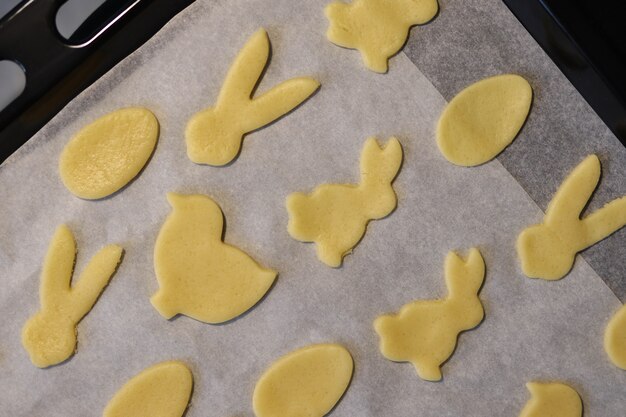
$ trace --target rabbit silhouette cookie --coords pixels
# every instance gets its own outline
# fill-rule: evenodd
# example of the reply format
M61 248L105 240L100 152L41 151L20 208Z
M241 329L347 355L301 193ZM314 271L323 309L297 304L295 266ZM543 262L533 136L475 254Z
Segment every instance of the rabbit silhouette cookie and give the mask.
M577 253L607 237L626 225L626 196L614 200L587 216L581 219L580 216L597 186L601 173L600 161L596 155L590 155L580 163L561 185L547 208L543 223L529 227L520 234L517 241L517 250L524 274L531 278L541 278L547 280L557 280L563 278L572 268Z
M205 323L221 323L232 319L242 314L256 304L270 288L276 277L276 272L259 266L256 261L239 249L222 242L223 224L223 215L219 206L206 195L185 195L169 193L167 198L173 209L161 229L157 238L154 253L154 266L160 289L151 299L152 304L162 316L168 319L178 314L183 314Z
M208 108L197 113L188 122L185 133L188 157L195 163L222 166L227 164L239 154L244 134L258 129L272 122L294 109L315 92L320 86L319 82L309 77L294 78L283 82L256 98L251 98L269 60L270 48L268 36L263 28L254 33L240 52L229 70L214 107Z
M255 387L253 395L253 407L256 417L322 417L329 413L337 403L347 389L353 373L353 361L351 355L343 346L335 344L318 344L308 346L290 353L276 361L261 377Z
M567 385L560 383L547 383L531 382L526 385L531 394L531 398L524 407L518 417L582 417L583 406L579 395L574 389Z
M22 344L29 354L32 363L38 367L43 368L60 363L70 357L75 351L77 340L76 326L91 309L114 273L121 259L123 249L115 245L109 245L101 249L91 260L80 275L77 283L71 285L76 253L76 244L71 231L66 225L58 227L52 240L45 259L41 276L40 297L41 309L25 323L22 332Z
M327 38L336 45L359 50L366 67L375 72L384 73L388 70L388 59L400 51L408 37L411 26L425 24L434 18L438 10L437 0L396 0L392 1L376 0L355 0L349 4L334 2L326 6L325 13L330 23L327 33Z
M404 306L397 315L382 315L375 320L374 326L381 339L380 350L385 357L393 361L409 361L414 365L420 378L430 381L439 381L442 377L440 366L453 354L459 333L476 327L484 317L483 307L478 295L485 276L485 264L479 251L472 247L465 262L454 252L449 253L445 262L445 279L448 290L448 297L440 300L415 301Z
M311 194L295 193L288 196L286 204L289 215L288 232L295 239L306 242L315 242L317 246L317 255L320 260L331 267L340 267L343 258L363 238L369 220L382 218L388 215L395 209L397 202L396 195L392 187L392 183L400 168L403 156L400 142L395 138L390 138L382 149L374 138L369 138L364 145L360 161L361 180L358 185L325 184L317 187Z
M607 326L604 337L604 344L605 350L613 364L621 369L626 370L626 306L624 304L610 320Z
M103 413L103 417L181 417L187 409L193 386L193 377L191 372L183 362L173 361L165 361L149 367L128 381L115 395L107 405Z

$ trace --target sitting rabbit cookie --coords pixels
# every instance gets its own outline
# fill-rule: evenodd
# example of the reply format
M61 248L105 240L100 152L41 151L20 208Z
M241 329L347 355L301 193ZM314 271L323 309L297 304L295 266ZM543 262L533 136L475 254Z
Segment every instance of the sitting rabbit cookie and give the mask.
M103 413L103 417L181 417L187 409L193 386L193 377L191 372L183 362L173 361L167 361L151 366L132 378L117 392L107 405Z
M363 237L368 222L373 219L380 219L390 214L396 208L397 200L392 184L400 168L402 161L402 149L399 141L392 137L382 149L373 137L365 142L361 157L361 181L359 185L350 185L326 184L318 186L311 194L295 193L288 196L286 204L289 215L288 233L294 238L301 241L317 243L317 257L328 266L339 267L343 258Z
M626 305L623 305L610 320L607 326L604 337L604 344L605 350L613 364L621 369L626 370Z
M162 227L157 239L154 252L154 265L160 289L151 299L153 305L163 317L168 319L180 313L207 323L221 323L237 317L255 305L270 288L276 277L276 272L259 266L252 258L239 249L222 242L223 226L223 215L219 206L206 195L184 195L169 193L167 198L173 209Z
M335 344L317 344L305 347L292 352L280 358L269 367L256 384L253 395L253 407L256 417L322 417L328 414L335 406L347 389L353 373L353 361L351 355L343 346Z
M582 417L583 407L579 394L575 390L569 386L561 383L547 383L531 382L526 385L531 394L531 398L522 410L519 417Z
M572 268L577 253L614 233L626 224L626 196L616 199L581 220L580 216L597 186L601 173L600 161L596 155L590 155L577 166L561 185L547 208L543 223L529 227L518 236L517 249L524 274L531 278L541 278L547 280L555 280L563 278Z
M466 262L456 254L450 251L445 262L445 280L449 293L445 299L439 300L415 301L403 306L398 315L382 315L375 320L374 326L381 339L380 350L386 358L395 361L409 361L414 365L420 378L430 381L439 381L442 377L440 366L451 356L454 351L459 333L476 327L484 318L484 310L478 295L484 279L485 265L479 250L472 248Z
M100 250L91 260L80 275L77 283L71 286L76 250L76 244L71 231L67 226L63 225L56 230L45 259L41 276L40 298L41 310L27 321L22 330L22 344L29 354L33 364L41 368L57 364L67 359L74 353L77 340L76 327L78 323L91 309L114 273L121 259L123 249L115 245L109 245Z
M355 0L350 4L336 2L329 4L324 11L330 23L327 33L327 38L336 45L348 48L358 49L361 53L365 66L374 72L385 73L388 68L388 59L400 51L408 38L410 26L425 24L436 16L438 9L437 0L395 0L391 2L378 0Z
M294 78L281 83L256 98L251 98L269 60L270 48L268 36L264 29L259 29L248 41L232 64L214 107L203 110L195 114L188 123L185 133L188 157L195 163L222 166L233 160L239 152L244 135L268 124L294 109L315 92L319 87L319 82L309 77Z

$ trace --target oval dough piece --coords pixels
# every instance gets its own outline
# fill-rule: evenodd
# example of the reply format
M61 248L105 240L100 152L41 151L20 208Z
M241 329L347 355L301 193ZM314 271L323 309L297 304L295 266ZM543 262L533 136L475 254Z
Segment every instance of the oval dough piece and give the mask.
M583 408L581 399L577 392L569 386L561 383L551 383L529 382L526 385L531 394L531 398L522 410L519 417L581 417Z
M137 107L120 109L101 117L83 128L67 143L60 157L59 170L62 181L69 191L80 198L89 199L99 199L110 195L122 188L137 176L149 159L155 147L160 127L156 118L148 109Z
M277 360L260 378L255 388L253 396L253 404L254 412L257 417L285 417L296 416L321 417L325 415L332 409L342 396L349 384L352 376L353 362L351 355L344 347L334 344L319 344L309 346L295 351Z
M610 319L605 332L604 345L606 351L614 365L622 369L626 370L626 304Z
M166 196L174 211L168 216L157 238L154 253L154 265L160 289L150 300L161 315L168 319L180 313L207 323L221 323L235 318L255 305L269 289L276 278L277 272L262 267L253 259L241 250L222 241L223 227L223 215L219 206L206 195L184 195L170 193Z
M176 361L169 361L156 364L144 370L126 383L115 395L106 407L103 413L103 417L181 417L186 410L191 395L193 380L192 373L184 363Z
M437 143L441 152L448 161L461 166L475 166L487 162L495 157L514 140L529 114L533 94L530 84L520 76L512 74L505 74L484 79L468 86L451 100L440 117L437 128Z

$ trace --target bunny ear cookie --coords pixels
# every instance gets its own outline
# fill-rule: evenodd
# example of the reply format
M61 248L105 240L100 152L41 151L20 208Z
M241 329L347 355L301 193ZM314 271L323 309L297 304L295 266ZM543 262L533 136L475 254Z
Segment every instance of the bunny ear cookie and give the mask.
M594 192L601 175L600 161L596 155L590 155L578 165L562 184L550 203L542 224L530 226L519 235L517 242L517 249L524 274L531 278L541 278L547 280L555 280L563 278L571 270L577 253L605 238L626 225L626 196L616 199L589 215L581 219L581 213Z
M239 152L244 135L268 124L294 109L315 92L320 86L319 82L309 77L294 78L283 82L256 98L252 98L256 85L260 79L269 59L270 47L268 36L264 29L259 29L248 41L235 60L226 77L215 106L196 113L188 122L185 133L188 157L195 163L222 166L232 161Z

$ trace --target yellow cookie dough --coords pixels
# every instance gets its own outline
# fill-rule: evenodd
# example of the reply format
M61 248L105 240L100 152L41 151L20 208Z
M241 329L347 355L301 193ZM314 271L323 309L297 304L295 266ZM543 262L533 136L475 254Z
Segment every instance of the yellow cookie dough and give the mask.
M137 107L120 109L101 117L78 132L66 145L60 157L59 170L62 181L69 191L82 199L99 199L110 195L119 190L137 176L149 159L156 145L159 131L157 118L147 109Z
M292 110L304 101L319 88L319 82L309 77L294 78L281 83L258 97L251 99L268 61L270 52L269 40L265 29L259 29L248 41L232 64L214 107L208 108L195 114L188 123L185 133L188 157L195 163L221 166L230 162L238 155L244 135L268 124Z
M614 365L622 369L626 370L626 304L612 317L607 326L604 338L604 346L607 353Z
M572 268L577 253L605 238L626 225L626 196L614 200L581 220L580 216L597 186L601 173L600 161L596 155L590 155L578 165L562 184L549 204L542 224L531 226L522 231L517 240L517 250L524 274L531 278L541 278L547 280L555 280L563 278Z
M151 299L153 305L163 317L168 319L180 313L207 323L221 323L237 317L255 305L270 288L277 274L275 271L261 267L249 256L239 249L222 242L223 226L223 215L219 206L206 195L184 195L169 193L167 198L173 209L162 227L157 239L154 252L154 265L160 289Z
M478 295L484 279L485 269L483 258L477 249L471 248L466 262L456 254L450 251L445 262L445 280L449 292L447 298L439 300L415 301L403 306L398 315L382 315L375 320L374 326L381 339L380 350L386 358L395 361L409 361L414 365L420 378L430 381L439 381L442 377L440 367L453 354L459 333L476 327L484 318L484 310Z
M109 281L121 259L123 249L118 246L109 245L100 250L91 260L79 277L78 282L71 286L76 250L75 240L69 228L63 225L58 227L52 240L45 259L41 276L40 297L41 309L27 321L22 330L22 344L29 354L33 364L41 368L57 364L67 359L74 353L76 344L76 325L90 310Z
M128 381L115 395L108 404L103 413L103 417L181 417L187 409L192 390L193 382L192 374L185 364L177 361L167 361L149 367Z
M256 385L253 395L253 407L256 417L295 417L299 416L314 417L321 417L329 413L345 392L351 380L353 369L353 361L351 355L344 347L334 344L320 344L309 346L295 351L279 359L263 374Z
M288 233L294 238L301 241L317 243L317 257L327 265L334 267L340 266L343 258L363 237L369 220L384 218L396 208L397 199L391 184L399 171L402 161L402 148L397 138L391 138L382 149L374 138L370 138L365 142L360 161L361 181L359 185L350 185L326 184L318 186L311 194L295 193L288 196L286 204L289 215Z
M549 383L529 382L526 385L531 394L531 398L522 410L519 417L581 417L583 408L582 402L577 392L572 388L567 385L560 383Z
M388 68L388 59L400 51L406 41L411 26L424 24L434 18L438 10L438 4L436 0L355 0L348 4L337 2L333 2L326 7L325 12L330 24L327 34L327 38L336 45L359 50L366 67L373 71L384 74Z
M436 135L438 147L446 159L454 164L462 166L475 166L487 162L495 157L514 140L525 121L530 110L533 95L531 85L520 75L505 74L484 79L468 86L452 99L442 113L438 122Z

